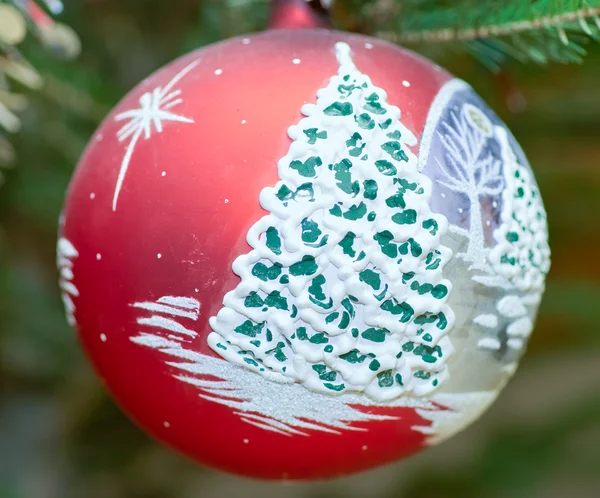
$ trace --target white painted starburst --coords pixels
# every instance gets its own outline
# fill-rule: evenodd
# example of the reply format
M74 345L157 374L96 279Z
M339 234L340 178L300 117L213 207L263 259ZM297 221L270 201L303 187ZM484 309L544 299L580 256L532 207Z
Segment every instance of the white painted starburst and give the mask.
M171 121L185 123L194 123L193 119L173 113L170 109L182 103L181 90L173 90L174 86L200 62L196 60L187 66L174 76L164 88L158 87L151 91L143 94L139 100L140 107L119 113L115 116L115 121L130 120L121 127L117 133L118 142L129 141L120 168L112 203L112 210L116 211L118 199L129 164L137 143L142 136L146 140L151 138L153 132L163 133L163 121Z

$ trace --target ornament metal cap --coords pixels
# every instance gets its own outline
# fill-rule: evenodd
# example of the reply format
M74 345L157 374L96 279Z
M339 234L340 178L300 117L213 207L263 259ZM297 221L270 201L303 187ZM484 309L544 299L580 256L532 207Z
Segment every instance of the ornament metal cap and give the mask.
M314 28L326 28L330 27L328 16L328 10L323 7L323 3L318 1L296 0L273 0L269 25L269 29L291 29Z

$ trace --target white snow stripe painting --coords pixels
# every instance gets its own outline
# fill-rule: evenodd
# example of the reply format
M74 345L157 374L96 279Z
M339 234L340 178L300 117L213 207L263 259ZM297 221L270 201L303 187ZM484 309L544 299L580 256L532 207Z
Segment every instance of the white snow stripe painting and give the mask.
M74 277L73 266L74 268L74 260L80 255L72 243L66 238L62 237L58 240L57 249L57 265L60 273L59 282L59 286L62 291L61 295L64 305L68 323L72 326L76 325L75 312L76 308L73 299L79 296L79 291L72 281Z
M223 359L192 351L188 336L181 341L168 338L172 330L153 327L152 334L144 331L129 339L138 345L154 349L165 355L165 362L174 369L173 378L197 387L202 398L231 408L245 422L260 428L287 436L298 435L307 436L312 431L340 434L346 430L363 431L368 429L352 424L364 422L396 419L394 417L363 412L358 407L383 406L364 396L349 394L328 396L308 390L301 385L290 380L284 383L274 382ZM411 407L427 411L439 409L436 405L424 399L405 396L383 405L389 407ZM133 306L138 309L147 311L147 306ZM137 323L144 323L145 317L140 317ZM197 320L181 316L180 320Z

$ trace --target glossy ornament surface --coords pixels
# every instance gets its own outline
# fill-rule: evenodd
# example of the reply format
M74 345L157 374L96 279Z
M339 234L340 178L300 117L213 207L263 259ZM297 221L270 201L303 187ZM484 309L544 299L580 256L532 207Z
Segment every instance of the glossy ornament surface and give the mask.
M533 175L514 137L469 87L430 62L398 47L371 38L323 30L279 30L211 45L181 58L145 80L116 107L92 138L71 183L61 223L58 260L67 313L100 377L125 411L152 436L206 465L243 475L274 479L317 479L347 474L390 462L446 439L473 421L491 404L514 371L531 332L549 264L545 213Z

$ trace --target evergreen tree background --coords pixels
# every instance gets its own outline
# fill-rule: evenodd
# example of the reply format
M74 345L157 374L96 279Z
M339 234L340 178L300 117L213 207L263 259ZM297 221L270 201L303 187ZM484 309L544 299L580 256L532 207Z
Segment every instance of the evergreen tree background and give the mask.
M537 325L519 372L490 411L464 433L409 460L366 474L328 483L285 487L286 497L305 497L504 498L588 498L598 497L600 458L600 278L598 217L600 200L600 45L591 42L600 36L599 1L517 0L338 0L333 7L334 26L393 39L432 58L472 85L514 132L532 163L548 212L553 264ZM281 496L280 487L228 477L196 466L152 441L130 422L108 397L93 373L64 317L56 281L55 244L58 217L66 186L88 137L113 105L146 75L182 53L223 38L264 28L269 15L266 0L195 0L165 1L71 0L60 18L80 35L83 51L76 61L57 60L31 33L18 47L43 78L44 85L10 81L10 92L26 96L16 100L21 130L9 137L16 155L0 193L0 498L130 498L228 496ZM7 56L15 57L12 47L0 41L0 76ZM0 77L0 102L8 103L7 88Z

